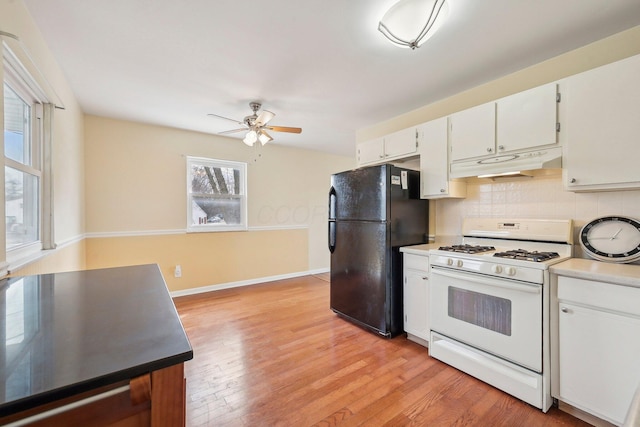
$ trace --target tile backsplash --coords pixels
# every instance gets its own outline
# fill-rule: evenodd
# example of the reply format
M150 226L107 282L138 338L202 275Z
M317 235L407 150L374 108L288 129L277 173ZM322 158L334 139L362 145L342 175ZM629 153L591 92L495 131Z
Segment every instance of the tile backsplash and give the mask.
M463 217L496 217L558 219L574 219L574 227L575 257L584 257L577 239L580 228L593 218L608 215L623 215L640 219L640 190L581 193L564 191L561 174L528 178L529 177L496 180L480 179L469 180L467 186L467 197L463 199L444 199L436 201L436 236L448 236L459 235Z

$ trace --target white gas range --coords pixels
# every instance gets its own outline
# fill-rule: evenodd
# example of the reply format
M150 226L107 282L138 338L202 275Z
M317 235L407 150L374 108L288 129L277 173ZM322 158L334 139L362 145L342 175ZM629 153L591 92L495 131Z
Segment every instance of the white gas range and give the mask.
M549 311L549 266L572 257L573 225L571 220L551 220L470 218L463 221L463 244L443 247L430 251L431 278L430 293L430 307L431 328L430 355L503 390L547 412L552 403L550 390Z

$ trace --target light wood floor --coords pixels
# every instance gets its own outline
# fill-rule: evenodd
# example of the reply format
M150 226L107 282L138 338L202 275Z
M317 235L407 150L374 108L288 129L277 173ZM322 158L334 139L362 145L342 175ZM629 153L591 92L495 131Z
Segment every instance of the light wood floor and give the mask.
M174 300L194 350L194 359L186 364L187 390L187 426L405 426L587 426L583 422L553 408L547 414L430 357L427 350L402 336L389 340L363 330L336 316L329 308L329 283L326 275L305 277L178 298Z

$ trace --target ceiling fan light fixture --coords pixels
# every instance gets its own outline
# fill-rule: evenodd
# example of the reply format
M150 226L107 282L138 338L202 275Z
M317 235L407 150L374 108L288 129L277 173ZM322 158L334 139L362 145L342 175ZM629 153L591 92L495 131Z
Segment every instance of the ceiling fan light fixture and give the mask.
M379 22L378 29L391 43L401 47L414 49L418 47L435 34L447 17L449 10L448 3L444 0L401 0L396 3L387 11Z
M253 146L258 139L258 136L256 131L254 130L250 130L246 135L244 139L243 140L244 143L249 146Z
M273 138L263 130L261 130L258 135L258 139L262 145L264 145L269 142L273 140Z
M266 130L277 132L295 133L300 134L303 129L296 127L272 126L267 124L275 117L275 113L267 110L260 111L261 103L257 101L254 101L249 104L253 114L245 117L242 121L236 120L220 115L210 113L208 115L237 123L243 126L242 128L233 129L217 133L225 135L240 132L247 132L242 140L247 146L252 147L258 141L263 145L273 140L273 137L266 132Z

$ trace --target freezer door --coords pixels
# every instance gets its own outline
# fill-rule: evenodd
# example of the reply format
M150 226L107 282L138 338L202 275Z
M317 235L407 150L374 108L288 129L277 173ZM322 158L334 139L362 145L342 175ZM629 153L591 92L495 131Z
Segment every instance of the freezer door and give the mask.
M388 219L391 226L391 246L403 246L422 243L426 243L428 239L428 215L429 201L420 199L419 197L420 177L419 172L391 167L390 171L392 179L389 188L389 210ZM399 179L404 185L398 185Z
M388 302L388 286L391 282L389 263L391 250L388 244L388 227L386 223L337 221L335 225L335 232L334 249L331 255L331 265L330 300L331 308L336 312L385 335L389 333Z
M387 165L382 165L343 172L333 175L331 179L330 202L330 218L341 220L387 221Z

